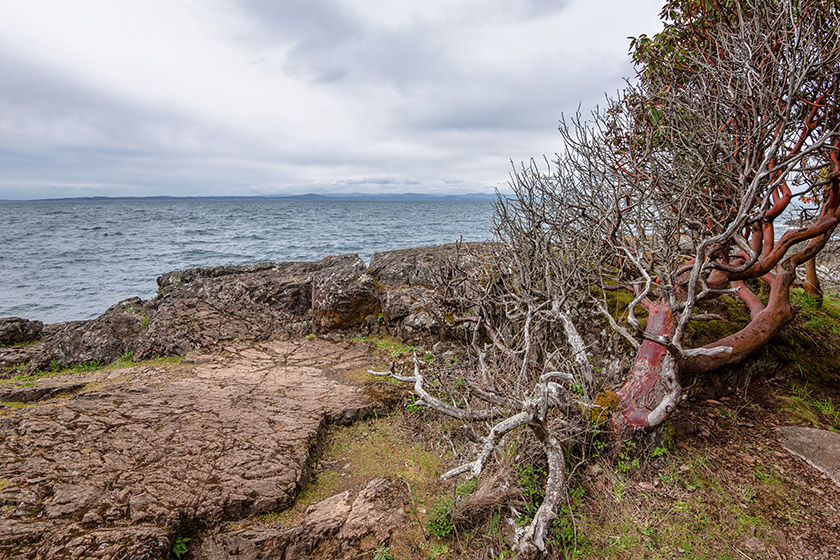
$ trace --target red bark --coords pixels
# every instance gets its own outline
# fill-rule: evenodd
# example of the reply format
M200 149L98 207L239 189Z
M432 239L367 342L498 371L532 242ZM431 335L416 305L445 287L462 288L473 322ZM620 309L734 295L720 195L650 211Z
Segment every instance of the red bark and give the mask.
M789 289L796 277L792 269L779 271L773 280L768 303L765 308L754 314L748 325L736 333L705 346L706 349L722 346L732 347L731 353L712 356L697 356L680 364L680 372L685 375L695 375L738 363L757 350L764 346L779 330L793 319L795 312L789 301Z
M633 427L646 427L648 414L658 405L665 393L660 377L665 356L667 352L664 346L646 339L642 344L631 367L624 384L617 392L620 401L619 408L613 418L619 433ZM649 308L648 322L645 331L650 334L658 336L671 336L674 325L674 317L670 308L666 302L660 300L653 303Z
M820 306L822 303L823 294L816 268L816 259L815 257L808 260L805 265L806 275L806 279L803 285L806 292L817 299Z

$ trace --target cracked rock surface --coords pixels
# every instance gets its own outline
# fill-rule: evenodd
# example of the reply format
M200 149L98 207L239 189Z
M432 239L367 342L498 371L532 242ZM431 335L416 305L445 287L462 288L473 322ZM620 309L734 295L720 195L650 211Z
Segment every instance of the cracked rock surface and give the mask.
M22 408L0 408L0 557L12 559L116 558L165 558L179 529L186 524L199 530L252 515L288 507L307 478L309 461L327 422L349 423L376 410L380 406L360 387L347 382L346 373L375 365L364 346L318 339L233 344L215 350L193 353L178 365L142 366L39 381L34 387L5 388L4 400L18 399Z
M405 523L406 513L405 508L406 488L404 483L384 478L372 479L352 500L350 491L345 491L310 506L301 525L285 529L258 526L220 532L204 539L194 556L196 560L262 559L281 558L290 559L312 557L313 551L318 550L317 558L356 558L364 556L352 547L364 538L371 538L373 543L381 543Z

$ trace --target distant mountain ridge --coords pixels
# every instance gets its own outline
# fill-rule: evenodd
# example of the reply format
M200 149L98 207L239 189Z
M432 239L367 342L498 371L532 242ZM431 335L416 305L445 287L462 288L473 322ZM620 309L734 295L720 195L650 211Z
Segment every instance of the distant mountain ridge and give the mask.
M205 196L175 196L167 195L145 196L100 196L33 199L28 201L46 201L51 200L86 201L129 200L179 200L202 199L271 199L294 200L329 201L463 201L491 201L497 199L497 193L478 193L448 194L404 193L312 193L288 195L282 194L257 195ZM26 200L12 200L0 199L0 202L26 202Z
M297 195L268 195L259 198L272 198L296 200L368 200L391 201L421 201L450 200L488 201L496 199L496 194L487 193L441 194L413 193L332 193L324 194L308 193Z

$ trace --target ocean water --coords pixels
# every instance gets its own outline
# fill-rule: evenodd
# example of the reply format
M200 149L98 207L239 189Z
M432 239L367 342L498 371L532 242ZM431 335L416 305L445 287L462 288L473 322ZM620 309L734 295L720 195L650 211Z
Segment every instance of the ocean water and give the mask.
M341 201L227 198L217 199L125 199L0 202L0 317L19 316L48 323L93 318L118 301L133 296L152 298L157 291L156 278L163 273L190 267L292 260L316 260L332 254L358 253L367 263L374 252L445 243L489 239L493 212L492 203L471 201Z

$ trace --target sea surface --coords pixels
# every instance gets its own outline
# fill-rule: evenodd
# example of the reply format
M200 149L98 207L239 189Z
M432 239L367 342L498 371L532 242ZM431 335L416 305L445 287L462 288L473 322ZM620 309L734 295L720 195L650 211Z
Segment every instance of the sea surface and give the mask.
M316 260L330 255L357 253L367 263L374 252L454 242L489 240L493 211L490 201L371 201L224 198L216 199L125 199L0 202L0 317L18 316L50 323L96 317L117 301L134 296L150 299L157 291L156 278L164 273L191 267L293 260Z

